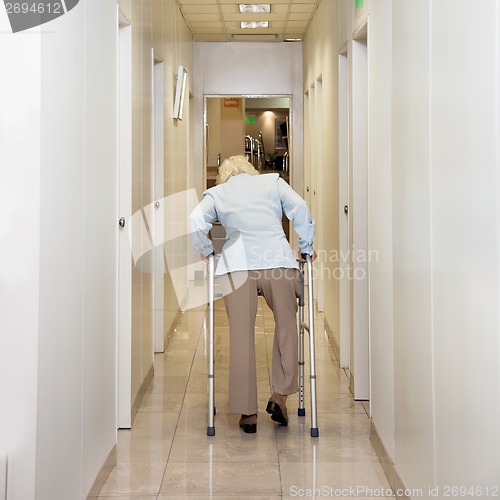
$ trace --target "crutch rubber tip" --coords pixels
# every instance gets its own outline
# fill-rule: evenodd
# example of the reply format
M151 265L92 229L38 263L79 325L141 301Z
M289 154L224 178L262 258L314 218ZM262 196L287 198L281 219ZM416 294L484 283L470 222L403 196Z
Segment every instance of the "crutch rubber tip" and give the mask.
M311 428L311 437L319 437L319 429L317 428Z
M207 427L207 436L215 436L215 427L209 427L211 426Z
M305 408L298 408L298 416L305 416L306 414Z

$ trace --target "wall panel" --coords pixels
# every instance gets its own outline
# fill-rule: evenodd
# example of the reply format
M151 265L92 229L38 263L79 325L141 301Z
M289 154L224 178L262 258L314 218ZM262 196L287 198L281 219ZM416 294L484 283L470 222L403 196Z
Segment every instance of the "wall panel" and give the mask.
M394 138L392 146L394 286L394 327L395 459L397 468L409 487L426 487L434 476L433 407L432 296L431 223L430 132L430 92L428 83L430 70L430 1L426 0L418 3L393 3L393 27L392 134Z
M392 172L391 168L392 150L392 115L391 111L392 83L391 73L392 69L392 2L388 0L380 0L371 4L369 21L368 38L369 64L369 139L368 148L370 152L368 178L369 184L368 211L369 215L368 228L368 242L370 250L375 252L369 262L370 288L369 292L370 312L370 340L371 412L374 423L390 457L394 460L394 382L393 319L393 239Z
M330 327L338 337L340 331L339 320L339 282L337 278L339 265L339 230L338 207L339 200L338 145L338 59L340 26L348 20L337 18L348 14L343 2L331 1L320 3L303 43L303 92L308 91L317 84L317 80L321 76L322 102L322 130L318 132L323 134L322 141L323 146L320 154L316 153L317 144L315 136L309 133L312 126L310 122L305 133L304 182L311 178L311 171L314 158L322 158L322 165L315 165L317 184L322 186L322 200L320 212L325 215L317 220L316 230L323 240L320 248L316 237L316 250L321 252L321 261L317 264L323 284L324 315ZM318 119L319 114L308 117L309 121ZM311 111L313 102L309 101Z
M498 423L500 416L499 321L498 317L499 289L498 274L499 266L498 225L500 218L498 210L498 176L500 143L498 98L499 78L499 5L495 2L485 2L491 9L487 17L482 10L464 0L452 1L443 0L432 5L432 194L433 325L434 333L435 395L436 478L438 485L458 484L491 486L500 480L500 460L496 451L500 445ZM479 51L473 42L481 39L483 43ZM453 10L455 21L450 23L449 14Z

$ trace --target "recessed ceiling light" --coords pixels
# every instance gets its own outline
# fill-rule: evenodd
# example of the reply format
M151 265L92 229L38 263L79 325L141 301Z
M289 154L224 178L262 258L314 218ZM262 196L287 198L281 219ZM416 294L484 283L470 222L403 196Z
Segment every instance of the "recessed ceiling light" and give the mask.
M238 41L279 41L278 35L272 34L233 34L232 36L233 40Z
M248 28L252 29L265 28L269 28L269 22L267 21L258 21L260 22L252 21L242 21L241 23L240 21L240 26L243 30Z
M270 13L270 4L239 4L239 7L240 13Z

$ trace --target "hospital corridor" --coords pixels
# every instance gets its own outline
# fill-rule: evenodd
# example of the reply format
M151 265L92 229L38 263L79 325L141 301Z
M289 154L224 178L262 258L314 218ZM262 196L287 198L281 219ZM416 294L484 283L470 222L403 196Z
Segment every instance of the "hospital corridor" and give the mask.
M4 0L0 12L0 500L273 500L295 498L405 499L500 498L500 2L496 0L272 0L262 3L230 0ZM305 317L296 322L313 324L314 335L305 328L304 362L293 316L300 283L297 260L309 256L314 261L304 267ZM295 389L299 370L304 369L304 401ZM217 261L214 300L210 300L212 260ZM214 306L213 343L211 339L210 303Z

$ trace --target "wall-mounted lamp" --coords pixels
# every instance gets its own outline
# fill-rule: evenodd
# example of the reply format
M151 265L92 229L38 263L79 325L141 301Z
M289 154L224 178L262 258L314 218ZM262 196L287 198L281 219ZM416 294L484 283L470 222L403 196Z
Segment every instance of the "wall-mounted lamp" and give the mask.
M183 66L179 66L178 69L175 97L174 103L173 114L174 119L182 120L183 109L185 90L187 75L187 71Z

